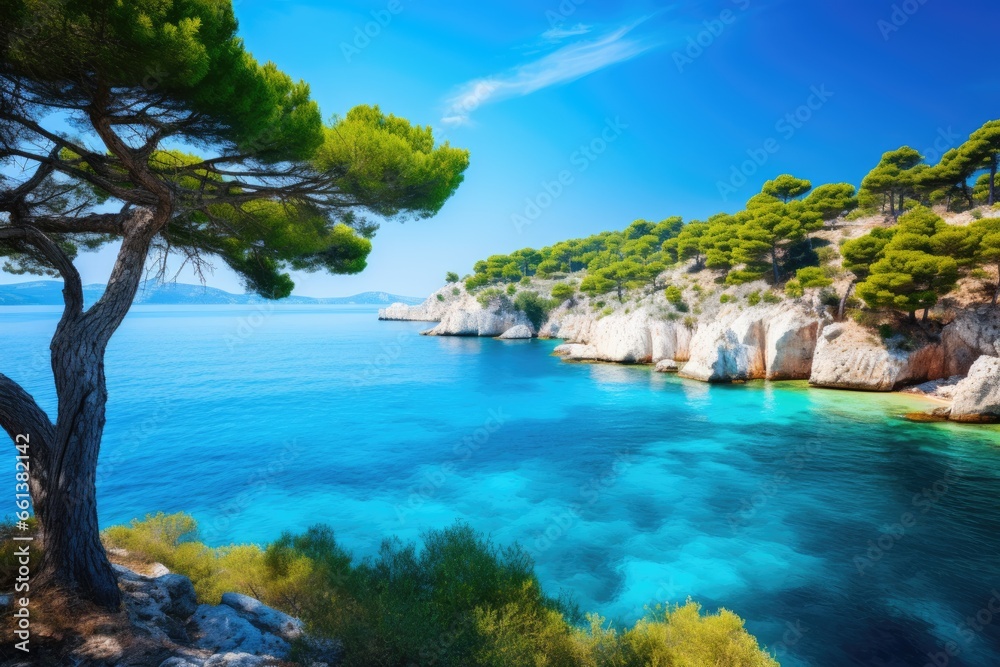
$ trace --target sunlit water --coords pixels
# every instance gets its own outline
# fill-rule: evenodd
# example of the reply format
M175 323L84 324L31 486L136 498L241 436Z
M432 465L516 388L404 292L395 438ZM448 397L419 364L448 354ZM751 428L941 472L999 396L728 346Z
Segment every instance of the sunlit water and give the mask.
M108 355L109 415L98 482L103 526L160 511L193 513L208 543L264 542L319 522L333 525L340 541L360 556L372 554L387 534L415 540L422 531L462 520L504 542L518 541L534 555L541 580L550 593L571 592L582 608L631 622L651 603L695 599L712 609L724 605L746 618L749 629L787 665L1000 665L1000 430L903 422L901 414L927 405L899 397L812 390L799 383L715 387L651 373L648 368L565 363L549 355L555 343L420 337L421 323L380 323L368 307L136 308L113 342ZM0 370L23 382L47 409L54 407L46 353L57 313L50 309L7 308L0 311Z

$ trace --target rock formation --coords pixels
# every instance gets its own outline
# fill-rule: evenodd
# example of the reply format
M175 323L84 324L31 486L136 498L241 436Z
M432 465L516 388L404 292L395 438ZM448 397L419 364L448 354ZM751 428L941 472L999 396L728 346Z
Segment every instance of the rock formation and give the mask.
M982 356L972 366L967 377L956 386L950 416L953 421L973 423L991 423L1000 422L1000 357Z

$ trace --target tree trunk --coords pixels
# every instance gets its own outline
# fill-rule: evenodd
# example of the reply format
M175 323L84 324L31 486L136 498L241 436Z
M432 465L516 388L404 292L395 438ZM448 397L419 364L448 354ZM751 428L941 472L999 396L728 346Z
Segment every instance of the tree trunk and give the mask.
M857 279L851 281L840 300L839 307L838 305L837 321L843 321L847 302L857 282Z
M910 311L909 314L909 320L912 324L917 322L916 313L915 311Z
M100 300L84 313L80 276L66 254L50 239L39 233L30 240L56 265L64 279L65 310L50 344L53 373L59 412L54 427L30 396L14 383L0 374L0 399L11 400L13 408L0 407L0 425L11 435L27 430L31 440L31 492L43 550L35 581L112 610L118 609L122 601L116 578L100 540L95 485L99 451L104 428L107 395L103 360L108 342L128 313L137 292L150 243L169 217L168 207L154 214L146 209L135 209L124 225L123 240L106 289Z
M890 213L893 219L897 218L895 203L895 194L890 192L889 195L890 209Z
M45 583L73 593L105 608L117 609L121 600L116 578L100 542L95 485L99 449L104 428L107 395L104 371L104 345L78 326L60 328L52 342L52 362L59 399L59 413L52 450L57 454L49 463L44 486L34 497L34 507L44 546L38 578Z
M929 309L925 307L922 318L922 322L925 323L927 322L929 313Z
M780 282L778 266L777 252L776 247L772 244L771 254L772 260L772 264L774 279L774 284L776 285Z
M996 306L1000 297L1000 282L998 282L998 286L994 293L992 301L992 305ZM1000 264L997 265L998 275L998 280L1000 280Z

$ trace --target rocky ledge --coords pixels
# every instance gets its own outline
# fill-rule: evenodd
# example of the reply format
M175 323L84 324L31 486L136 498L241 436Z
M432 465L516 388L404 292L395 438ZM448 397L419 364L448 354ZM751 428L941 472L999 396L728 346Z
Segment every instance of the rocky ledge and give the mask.
M130 628L126 631L112 624L102 624L97 631L89 633L65 658L72 664L90 667L258 667L289 665L293 644L296 649L296 663L313 667L332 667L340 662L341 648L338 642L311 638L304 633L302 622L247 596L234 593L223 594L220 605L198 604L194 587L187 577L170 573L164 566L156 564L149 577L119 565L113 565L119 578Z

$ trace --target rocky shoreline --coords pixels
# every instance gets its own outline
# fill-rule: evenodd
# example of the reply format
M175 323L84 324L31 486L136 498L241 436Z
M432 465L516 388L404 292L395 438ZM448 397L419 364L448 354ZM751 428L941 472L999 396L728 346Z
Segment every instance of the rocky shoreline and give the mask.
M379 319L437 322L425 335L524 338L527 332L541 338L562 339L554 353L567 359L632 364L657 364L665 372L677 370L682 377L712 383L742 382L752 380L808 380L813 387L876 392L905 391L934 398L948 405L936 411L939 417L970 423L1000 422L1000 309L981 306L942 308L932 323L916 327L914 334L885 337L853 320L835 322L835 308L825 304L817 290L809 290L803 297L749 305L744 295L763 285L744 286L728 304L703 300L693 314L666 301L662 294L648 294L637 303L606 305L581 296L561 303L538 328L504 299L484 305L456 283L436 292L420 307L396 304L380 311ZM548 286L542 282L525 288L544 292Z

